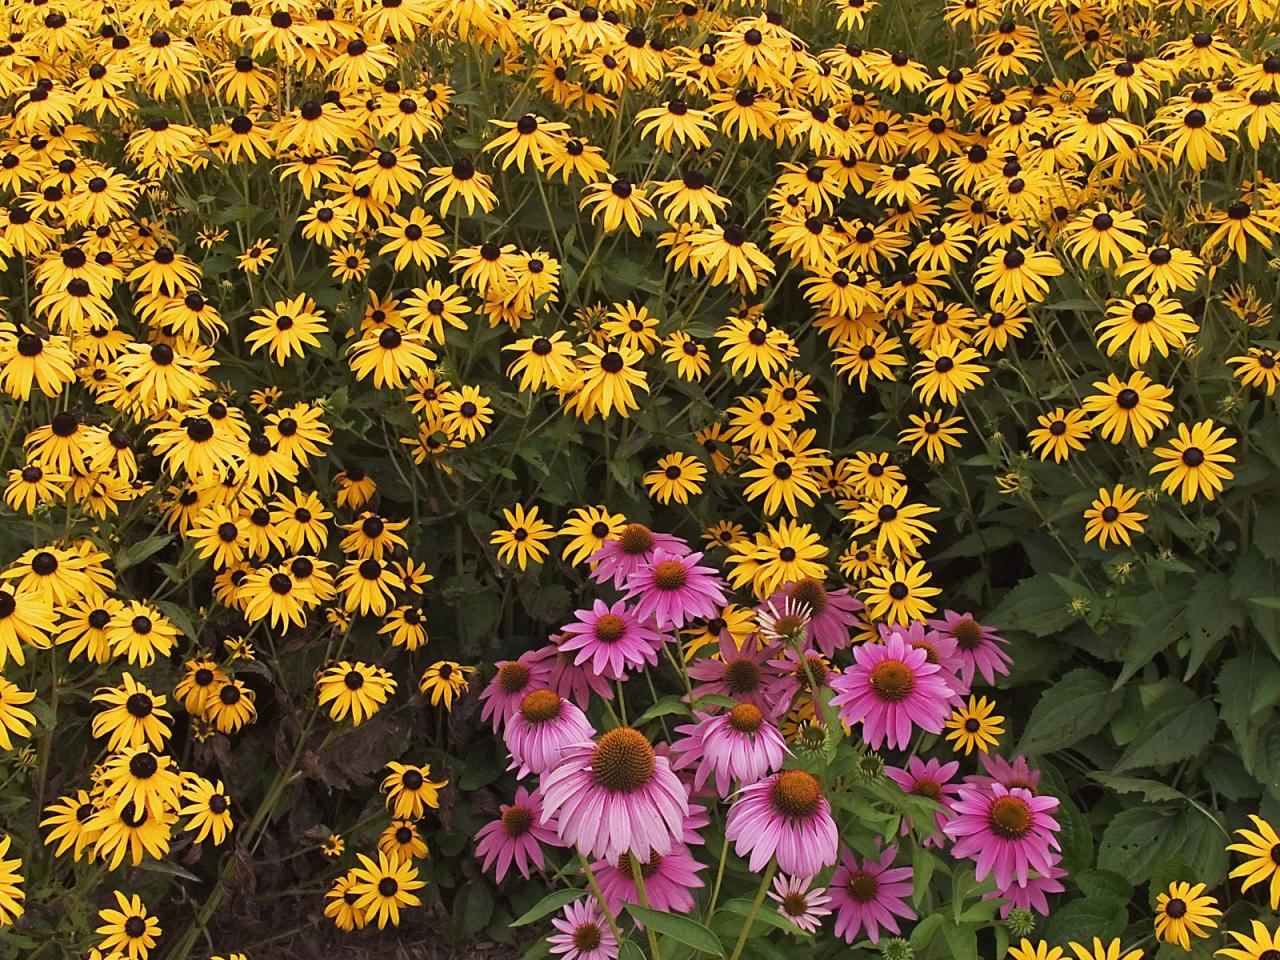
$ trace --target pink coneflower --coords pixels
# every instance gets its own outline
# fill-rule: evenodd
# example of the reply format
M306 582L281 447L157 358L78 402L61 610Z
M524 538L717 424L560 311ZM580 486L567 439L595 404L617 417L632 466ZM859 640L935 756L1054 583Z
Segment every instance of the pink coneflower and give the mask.
M689 850L682 844L676 843L666 855L653 852L647 860L639 860L641 876L650 907L660 911L686 914L694 908L695 898L692 891L706 885L697 875L706 867L694 859ZM609 910L617 914L625 904L637 904L641 902L632 871L632 856L624 853L614 861L601 860L591 864Z
M694 699L713 694L730 697L757 705L768 717L777 715L766 682L765 666L775 647L764 643L757 635L747 638L739 648L727 630L721 636L715 656L700 657L688 665L688 673L691 680L696 681L691 693Z
M501 804L499 817L481 828L477 833L476 855L482 859L482 869L486 871L493 869L496 882L501 882L513 864L523 878L528 879L532 868L542 869L544 861L541 844L560 845L553 829L541 822L542 806L538 791L531 792L520 786L512 804Z
M885 774L902 788L904 792L932 800L941 805L935 816L937 830L942 831L948 819L950 804L959 794L960 785L951 782L959 769L959 761L943 763L935 759L923 760L916 756L911 756L905 769L891 766L885 766ZM939 834L925 838L925 846L943 847L945 841L943 835ZM903 817L900 832L903 836L910 832L912 825L910 818Z
M867 858L860 866L850 849L844 849L841 865L832 876L830 890L832 901L836 908L835 933L851 945L863 928L873 945L878 943L881 927L896 936L900 931L896 918L914 919L916 914L905 902L912 892L911 867L891 867L897 852L896 847L889 846L878 860Z
M618 538L608 541L588 559L594 566L590 577L599 584L610 580L616 588L622 589L629 579L639 568L652 560L655 552L660 549L672 556L685 556L689 551L689 545L684 541L671 535L656 533L643 524L630 523L623 529Z
M578 847L586 856L613 860L626 851L647 860L652 852L669 853L674 837L680 837L688 809L688 791L671 770L666 758L657 756L646 737L634 728L619 727L605 733L595 742L588 741L563 750L559 762L542 776L543 822L556 815L560 840Z
M492 719L493 730L497 732L519 708L523 697L529 692L546 686L551 666L535 652L527 652L514 661L498 661L495 675L479 696L484 704L480 719Z
M832 685L831 680L837 673L828 660L816 651L799 652L792 648L783 649L780 657L768 661L770 677L767 683L771 701L776 705L777 713L782 713L792 706L796 695L803 693L804 697L812 698L813 685L822 690Z
M706 844L700 832L710 825L711 819L708 809L701 804L690 800L688 811L684 821L681 841L688 846L696 846Z
M776 727L767 721L762 711L753 704L742 702L716 717L698 711L695 723L677 727L677 733L686 734L685 739L672 746L681 754L680 766L696 766L693 784L694 791L700 790L714 773L718 795L723 798L729 796L734 780L748 785L781 768L787 752L784 740Z
M618 944L595 898L587 898L570 903L565 907L561 916L552 919L552 924L558 932L547 938L551 953L562 956L565 960L614 960L618 955Z
M937 665L940 669L936 675L948 688L952 694L949 701L952 706L962 706L970 686L959 677L963 661L958 654L954 638L936 631L927 631L921 621L913 621L906 626L882 624L878 627L882 640L895 633L900 635L912 649L923 650L929 663Z
M1021 788L1037 795L1041 774L1040 770L1031 767L1024 756L1016 756L1011 763L1000 756L984 754L979 757L987 775L974 774L966 778L966 783L986 789L997 783L1008 789Z
M941 668L929 662L925 651L911 648L900 634L893 633L881 644L866 643L854 648L855 665L832 679L831 685L838 695L830 702L839 708L841 719L849 725L861 722L863 740L875 750L887 742L891 748L904 748L909 745L913 724L931 733L940 733L949 714L948 704L952 691L939 676Z
M971 614L945 610L942 619L933 619L926 621L929 627L956 640L958 654L961 662L960 677L966 685L971 685L975 671L981 674L987 684L994 685L996 674L1004 675L1009 673L1011 659L1001 647L1008 643L993 628L981 625Z
M831 914L830 899L824 887L808 888L812 878L801 878L780 874L774 880L768 896L778 904L778 913L800 929L810 933L816 932L820 926L822 918Z
M1005 919L1015 909L1029 910L1046 917L1050 913L1047 895L1064 892L1065 887L1060 881L1068 875L1059 865L1061 858L1054 854L1051 858L1052 865L1047 874L1030 876L1026 884L1013 883L1007 888L993 890L984 895L983 900L998 899L1004 900L1000 908L1000 916Z
M697 564L703 553L673 554L660 548L655 551L651 562L640 565L626 580L628 593L624 599L636 601L634 613L641 621L653 617L661 629L682 627L692 619L714 617L726 601L719 576L714 568Z
M784 643L795 642L801 646L808 646L809 627L812 620L811 613L806 604L783 596L780 600L770 600L756 608L759 631L762 636L773 643Z
M639 669L657 662L657 652L663 641L662 635L649 624L640 622L621 599L610 606L597 598L590 610L580 609L575 612L576 622L568 624L562 631L566 636L560 645L561 650L575 652L575 664L582 665L589 662L596 673L611 680L623 679L627 669Z
M783 598L804 604L810 612L809 634L815 644L824 655L831 657L838 650L847 648L850 644L851 629L857 624L857 612L863 609L864 604L845 588L830 590L820 581L813 577L782 586L769 600L776 603Z
M734 842L737 855L749 858L749 870L759 873L775 855L778 867L785 873L810 877L836 861L838 842L837 828L831 816L830 807L816 778L802 770L786 770L747 786L739 791L727 818L725 832L726 840Z
M1026 886L1030 869L1047 875L1052 867L1052 851L1060 849L1055 833L1060 829L1058 822L1049 814L1059 806L1057 798L1034 795L1025 789L1017 787L1010 789L994 782L988 789L965 783L961 788L959 799L953 803L953 817L945 827L945 833L955 841L952 853L956 858L969 857L975 862L975 877L979 882L994 872L997 888L1008 888L1013 877Z
M576 703L589 703L592 693L610 701L614 696L614 689L608 679L596 673L588 667L575 664L576 651L562 649L559 643L569 635L559 634L552 638L552 642L533 653L549 664L550 672L547 678L547 685L566 699Z
M555 764L565 747L591 739L596 732L581 709L563 698L553 690L545 687L529 692L523 697L518 710L511 716L505 728L504 739L512 760L510 769L517 769L517 778L523 778L530 773L541 774Z

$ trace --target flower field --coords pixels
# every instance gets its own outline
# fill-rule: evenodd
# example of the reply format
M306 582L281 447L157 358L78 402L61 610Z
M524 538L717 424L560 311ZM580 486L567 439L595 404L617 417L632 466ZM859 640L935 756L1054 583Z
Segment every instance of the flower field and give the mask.
M122 0L5 0L0 76L0 952L1 960L270 960L320 956L650 960L882 957L886 960L1280 960L1280 332L1280 0L729 0Z

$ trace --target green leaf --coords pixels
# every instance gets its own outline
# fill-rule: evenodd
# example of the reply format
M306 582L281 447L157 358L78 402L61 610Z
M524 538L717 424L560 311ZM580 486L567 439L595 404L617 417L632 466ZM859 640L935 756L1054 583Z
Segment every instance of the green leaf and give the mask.
M1090 774L1092 779L1119 793L1141 793L1147 802L1185 801L1186 797L1183 793L1161 782L1144 778L1124 777L1100 771Z
M482 930L488 923L494 909L493 896L484 880L474 880L462 888L455 897L452 909L452 927L460 936L468 936Z
M910 943L915 953L919 955L927 948L944 922L943 914L934 912L928 915L917 924L911 932Z
M170 601L156 601L155 605L185 636L193 642L198 642L197 633L188 613L184 608Z
M692 715L689 707L682 698L675 695L669 695L658 700L634 721L633 726L639 727L650 721L665 716L676 714L687 717Z
M1121 705L1124 697L1112 688L1112 682L1100 672L1086 668L1080 668L1067 674L1044 693L1031 712L1017 751L1026 754L1041 754L1064 748L1102 730Z
M1098 849L1097 868L1118 874L1134 885L1145 881L1159 862L1175 831L1171 829L1174 822L1173 811L1167 808L1141 806L1123 810L1113 817L1107 825Z
M950 960L977 960L978 954L976 932L972 927L944 921L942 928L943 935L948 947Z
M986 618L988 622L1000 624L1003 630L1023 630L1039 636L1047 636L1061 631L1076 621L1078 616L1070 609L1070 598L1061 586L1050 577L1037 575L1022 581L1008 593L997 607Z
M1121 934L1126 924L1127 912L1125 901L1083 898L1068 902L1055 911L1045 929L1044 938L1053 943L1066 943L1072 941L1088 943L1095 937L1101 937L1104 942Z
M1116 772L1137 767L1154 767L1172 764L1199 754L1212 740L1217 724L1217 713L1210 698L1202 699L1188 706L1183 697L1171 691L1148 710L1147 715L1132 742L1112 768Z
M756 914L756 920L784 931L792 935L810 938L812 935L795 925L770 904L766 902ZM752 908L752 901L747 899L736 899L725 902L717 908L717 912L722 910L735 915L745 918L749 916Z
M523 926L536 921L589 894L583 890L568 888L554 891L543 898L536 904L519 917L511 922L510 926L515 927Z
M125 545L115 554L114 563L117 572L121 572L139 564L159 552L172 543L174 539L172 535L159 535Z
M687 917L651 909L634 904L627 904L626 909L633 917L647 928L716 958L725 956L722 944L713 932L701 924Z

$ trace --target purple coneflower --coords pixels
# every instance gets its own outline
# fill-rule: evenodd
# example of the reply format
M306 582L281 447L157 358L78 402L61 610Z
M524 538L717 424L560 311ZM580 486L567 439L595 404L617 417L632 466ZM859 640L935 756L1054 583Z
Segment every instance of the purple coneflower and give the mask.
M666 534L656 533L643 524L629 523L616 539L607 541L589 559L593 567L591 578L599 584L610 580L616 588L623 589L628 580L641 566L650 562L653 558L655 551L660 549L673 556L683 556L689 552L688 544L676 537Z
M621 599L610 606L600 599L595 599L591 610L581 609L575 612L576 621L562 628L565 638L560 645L562 651L576 651L575 664L582 665L590 662L592 670L603 677L613 680L622 679L627 669L642 669L646 664L655 665L663 639L660 633L650 625L641 622L627 607Z
M570 903L565 907L561 916L552 919L552 924L558 932L547 938L551 953L560 956L565 960L614 960L618 955L618 944L595 898L587 898Z
M955 639L961 663L960 677L966 685L971 685L975 671L981 674L987 684L994 685L996 674L1004 675L1009 673L1011 659L1001 647L1008 643L993 628L981 625L971 614L945 610L942 619L928 620L927 624L935 631L948 635Z
M779 714L791 707L796 696L803 691L810 698L815 684L819 691L831 685L831 680L837 673L828 660L816 651L811 650L801 653L792 648L783 649L780 657L768 661L770 676L768 683L769 695Z
M726 601L719 578L714 568L697 564L703 553L674 554L658 548L654 553L652 561L638 567L627 579L627 600L636 600L635 614L641 621L653 616L660 629L681 628L692 618L713 618Z
M517 769L517 779L532 774L541 774L555 764L565 747L591 739L596 732L581 709L564 699L549 687L531 691L523 697L518 710L508 720L504 733L505 742L512 759L511 769Z
M538 649L535 653L550 665L550 672L546 684L566 699L576 703L588 703L592 693L610 701L614 696L614 689L609 680L588 668L575 663L576 651L561 649L560 642L568 636L558 633L548 645Z
M697 875L706 867L696 861L684 845L676 843L666 855L653 852L647 860L639 860L641 877L650 908L660 911L687 914L694 908L695 898L692 891L706 885ZM641 902L634 879L631 855L624 853L614 861L600 860L591 865L610 911L617 914L625 904L637 904Z
M1000 756L983 754L979 758L987 775L974 774L966 778L966 783L986 789L997 783L1008 789L1021 788L1033 794L1038 793L1041 771L1031 767L1024 756L1016 756L1011 763Z
M1055 854L1050 857L1052 865L1046 874L1030 876L1026 884L1013 883L1007 888L993 890L984 895L983 900L998 899L1004 900L1000 908L1000 916L1006 919L1014 909L1029 910L1048 917L1049 909L1047 895L1064 892L1065 886L1060 882L1068 873L1059 866L1061 857Z
M666 758L657 756L646 737L634 728L620 727L606 732L595 742L589 741L566 748L555 766L542 776L543 823L556 816L559 838L589 856L612 860L627 851L647 860L651 853L668 854L674 838L681 836L688 807L688 791L672 771Z
M726 840L734 842L737 855L749 858L749 870L758 873L776 856L778 867L785 873L810 877L836 861L839 835L829 805L816 778L802 770L785 770L739 790L727 818L725 832Z
M739 648L726 630L722 635L715 656L700 657L688 665L688 675L695 684L691 692L694 699L713 694L730 697L757 705L768 717L777 715L766 681L765 665L775 649L756 636L748 637Z
M794 641L803 646L808 646L809 628L812 619L811 613L806 604L784 596L779 600L772 599L756 607L757 621L760 634L771 642L780 644Z
M954 638L936 631L927 631L921 621L913 621L907 626L882 624L878 627L882 640L895 633L901 636L911 648L924 651L928 662L941 668L936 675L951 691L949 702L952 706L962 706L969 691L969 685L960 678L963 661L958 654Z
M551 666L534 651L523 654L515 661L498 661L495 675L479 696L484 704L480 719L492 719L493 730L497 732L518 711L524 696L531 691L546 687Z
M867 858L860 866L850 849L844 849L841 864L832 877L830 891L836 910L835 933L851 945L863 928L873 944L878 943L881 927L896 936L900 931L896 918L914 919L916 914L905 902L912 892L911 867L891 867L897 852L896 847L889 846L878 860Z
M677 733L687 734L685 739L672 745L681 755L679 766L696 766L692 788L699 791L714 773L718 795L723 798L729 796L734 780L748 785L781 768L787 752L784 740L775 726L767 721L762 711L753 704L742 702L721 715L713 716L698 711L695 723L676 727Z
M481 828L477 834L476 855L482 859L482 870L494 870L495 881L501 882L513 864L522 876L528 880L532 868L541 869L545 861L540 844L559 845L554 829L541 823L541 800L537 790L531 792L520 786L512 804L501 804L499 817Z
M949 712L947 707L952 691L939 676L941 667L928 662L926 651L911 648L899 633L891 633L882 645L869 643L853 648L854 665L830 681L838 695L830 702L839 708L841 719L850 725L861 722L863 740L875 750L887 743L890 748L904 748L909 746L913 724L931 733L941 732Z
M705 844L705 839L701 836L701 831L707 828L711 821L708 809L701 804L690 800L688 811L683 823L682 842L688 846L697 846Z
M830 590L817 578L808 578L783 586L770 600L776 603L781 597L803 604L810 612L809 634L820 651L829 658L838 650L849 647L851 630L857 623L857 612L863 609L864 604L845 588Z
M955 841L952 853L957 858L968 857L975 862L975 877L979 882L994 872L997 888L1008 888L1015 875L1019 884L1026 885L1030 869L1046 875L1052 867L1051 852L1060 848L1055 833L1060 829L1058 822L1049 814L1059 806L1057 798L1035 795L1019 786L1011 789L994 782L988 789L967 783L961 787L960 796L953 804L953 817L945 827L945 833Z
M935 816L937 830L942 831L948 819L950 804L959 794L960 785L951 782L959 769L959 761L943 763L935 759L923 760L915 755L908 759L906 769L889 766L885 766L885 774L902 788L904 792L932 800L941 805ZM940 833L925 838L925 846L943 847L945 837ZM909 833L912 825L911 820L904 816L900 832L903 836Z
M831 914L829 904L831 899L823 887L808 888L812 878L801 878L780 874L773 880L773 889L769 891L769 897L778 904L778 913L800 929L810 933L816 932L820 926L822 918Z

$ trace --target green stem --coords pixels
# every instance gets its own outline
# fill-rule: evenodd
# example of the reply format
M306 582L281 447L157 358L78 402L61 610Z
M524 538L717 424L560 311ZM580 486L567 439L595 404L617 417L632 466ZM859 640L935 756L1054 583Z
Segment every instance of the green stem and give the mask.
M635 855L629 855L628 860L630 864L632 877L636 886L641 906L647 909L651 909L639 861ZM656 933L651 926L646 926L645 930L649 945L652 960L662 960Z
M739 960L749 936L766 894L777 868L776 860L771 860L769 865L765 872L732 954L729 960Z

